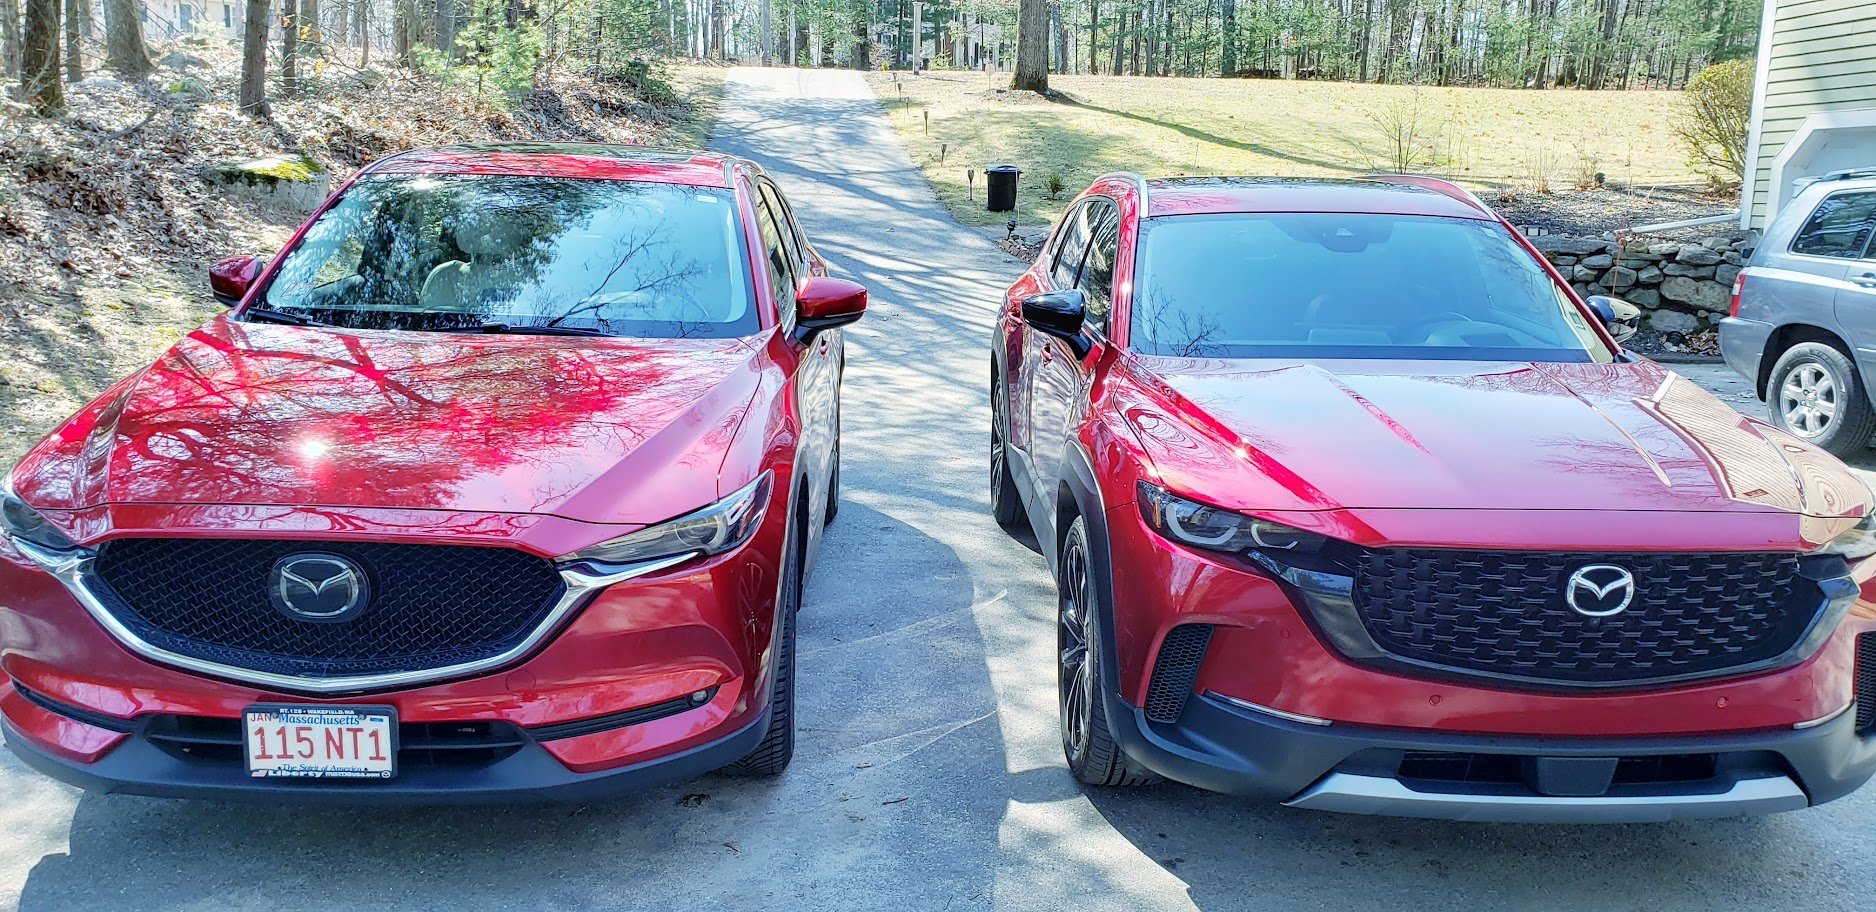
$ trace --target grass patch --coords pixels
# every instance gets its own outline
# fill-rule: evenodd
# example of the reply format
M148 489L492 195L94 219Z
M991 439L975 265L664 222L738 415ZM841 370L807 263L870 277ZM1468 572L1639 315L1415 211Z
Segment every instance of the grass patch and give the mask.
M718 116L719 102L728 67L686 62L670 66L665 72L667 80L684 107L685 113L670 129L672 145L688 148L703 149L707 147L710 134Z
M1476 188L1570 186L1584 173L1604 172L1610 181L1625 184L1683 184L1697 182L1669 125L1679 93L1412 87L1327 82L1074 76L1050 76L1057 100L1008 91L1008 74L936 72L920 75L876 73L867 76L913 156L947 205L967 224L999 227L1009 215L984 211L984 167L1005 162L1024 168L1016 217L1026 225L1054 220L1069 199L1102 172L1130 169L1151 176L1231 174L1348 176L1389 168L1397 155L1388 135L1387 114L1417 109L1425 145L1421 171L1444 174ZM1051 174L1061 174L1067 191L1052 200L1046 185ZM976 171L974 192L966 186L966 169Z

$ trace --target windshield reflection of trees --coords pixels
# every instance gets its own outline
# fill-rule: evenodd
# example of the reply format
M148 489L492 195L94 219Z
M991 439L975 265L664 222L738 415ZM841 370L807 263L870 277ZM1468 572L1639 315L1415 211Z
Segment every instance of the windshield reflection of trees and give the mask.
M361 329L468 331L499 323L513 327L568 326L638 337L724 337L748 334L757 326L734 242L731 200L726 192L657 184L530 177L425 176L370 179L357 185L318 221L284 263L267 296L268 307L306 314L319 322Z
M652 357L641 351L581 350L555 345L443 342L421 345L301 331L217 321L193 334L150 370L134 392L134 405L117 425L113 480L135 498L191 504L225 502L234 490L245 503L346 503L445 505L470 494L482 508L525 512L550 506L575 493L688 407L719 378L725 364L720 344L686 350L677 357Z

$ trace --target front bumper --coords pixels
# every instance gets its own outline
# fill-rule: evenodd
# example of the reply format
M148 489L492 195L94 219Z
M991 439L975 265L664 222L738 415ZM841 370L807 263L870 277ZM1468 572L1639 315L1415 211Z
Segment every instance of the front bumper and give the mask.
M721 768L750 753L763 738L768 721L766 710L736 731L702 745L644 762L591 773L574 772L538 743L531 742L498 761L471 769L419 766L401 771L397 778L385 781L255 780L247 777L241 764L181 760L134 734L93 763L64 758L39 746L2 715L0 725L8 748L34 769L63 782L96 792L194 799L347 804L462 804L592 800L678 781Z
M1876 739L1857 737L1853 711L1809 729L1652 738L1531 738L1410 731L1333 723L1322 725L1282 718L1212 694L1194 695L1176 724L1155 723L1111 693L1105 706L1116 738L1129 756L1161 775L1202 788L1284 802L1289 806L1354 813L1477 821L1561 823L1642 822L1751 815L1799 809L1848 795L1876 773ZM1571 778L1578 765L1705 763L1711 759L1711 774L1692 778L1624 781L1619 774L1599 791ZM1516 775L1425 778L1414 775L1409 758L1474 756L1478 769L1517 770Z

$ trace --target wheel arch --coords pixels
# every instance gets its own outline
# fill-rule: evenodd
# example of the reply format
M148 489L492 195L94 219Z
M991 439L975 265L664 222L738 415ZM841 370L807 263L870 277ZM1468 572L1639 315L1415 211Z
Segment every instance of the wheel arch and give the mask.
M1761 400L1768 400L1770 379L1777 362L1790 348L1802 343L1813 342L1829 345L1844 354L1854 368L1858 364L1855 352L1841 336L1829 329L1809 323L1792 323L1779 326L1769 335L1759 361L1758 375L1755 379L1755 391Z

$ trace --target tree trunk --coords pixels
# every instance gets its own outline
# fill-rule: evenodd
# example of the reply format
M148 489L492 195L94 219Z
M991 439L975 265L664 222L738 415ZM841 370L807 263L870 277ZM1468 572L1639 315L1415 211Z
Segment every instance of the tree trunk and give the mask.
M1222 76L1229 77L1236 75L1238 68L1236 53L1236 0L1223 0L1221 15L1221 58L1220 67Z
M60 78L60 0L26 0L21 75L23 96L40 115L50 116L63 112L65 106Z
M417 24L417 12L415 0L395 0L393 32L394 49L401 66L410 67L414 62L414 49L418 42L416 34Z
M1088 71L1089 75L1098 75L1099 71L1098 62L1098 44L1099 4L1098 0L1089 0L1089 12Z
M1012 86L1015 90L1043 93L1048 92L1048 0L1019 0L1015 70Z
M0 0L0 77L9 76L20 73L20 8L18 0Z
M64 61L66 82L77 83L84 79L80 40L81 16L79 5L80 0L65 0L65 17L64 30L65 36Z
M320 25L320 7L319 0L301 0L301 7L299 19L301 32L300 39L300 51L303 55L320 56L322 50L323 36Z
M298 86L297 74L298 42L300 26L298 0L283 0L282 26L281 75L281 93L285 96L292 96L297 92Z
M105 0L107 66L128 82L145 79L153 71L143 34L141 4L136 0Z
M360 67L369 67L371 46L370 41L370 0L355 0L355 29L360 49Z
M265 119L269 113L265 92L265 61L270 9L269 0L247 0L244 20L243 57L239 98L239 108L243 114Z
M773 25L773 12L771 0L759 0L758 5L760 53L759 58L761 65L765 67L773 65L774 32Z

